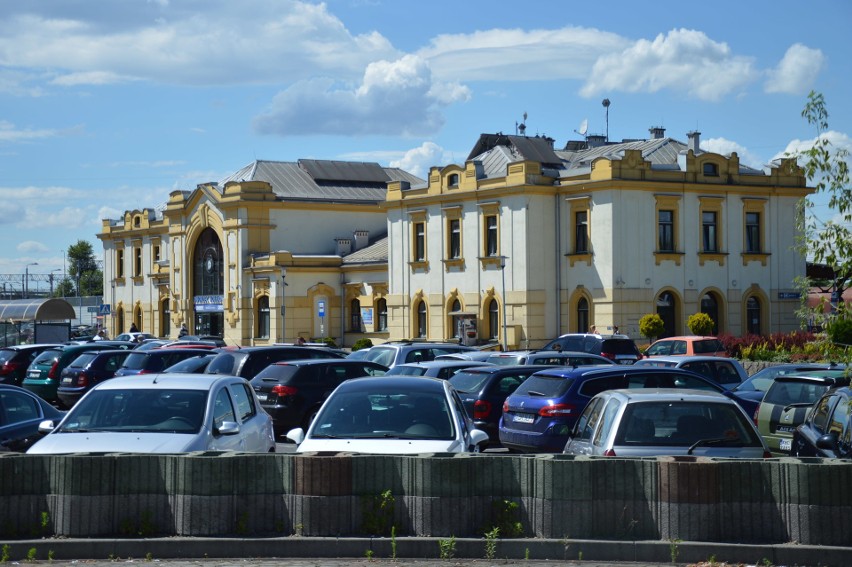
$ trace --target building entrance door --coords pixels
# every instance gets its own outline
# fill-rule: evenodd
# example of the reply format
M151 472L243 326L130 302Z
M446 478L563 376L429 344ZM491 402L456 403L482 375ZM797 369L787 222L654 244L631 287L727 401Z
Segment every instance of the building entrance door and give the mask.
M196 316L195 332L199 335L203 335L222 336L224 327L224 314L220 312L216 312L212 313L197 313Z

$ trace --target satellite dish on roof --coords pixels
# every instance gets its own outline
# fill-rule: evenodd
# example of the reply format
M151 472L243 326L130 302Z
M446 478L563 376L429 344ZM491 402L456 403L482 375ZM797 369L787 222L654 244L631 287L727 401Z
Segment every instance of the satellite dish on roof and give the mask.
M579 127L575 132L582 136L585 136L588 130L588 119L584 119L581 123Z

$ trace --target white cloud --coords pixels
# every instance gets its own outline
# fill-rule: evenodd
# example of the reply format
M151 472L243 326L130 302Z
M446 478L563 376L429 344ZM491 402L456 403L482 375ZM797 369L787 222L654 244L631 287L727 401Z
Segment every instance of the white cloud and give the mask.
M629 44L628 40L615 34L591 28L565 27L553 30L541 30L499 29L475 32L470 34L446 34L435 37L429 46L418 51L418 55L428 60L436 77L445 80L511 80L585 79L595 61L601 56L625 49Z
M43 207L28 207L25 212L25 216L18 225L20 228L32 228L33 226L44 227L58 227L70 229L74 229L79 228L85 224L87 216L84 209L77 207L64 207L56 211L45 211Z
M810 91L825 63L825 57L820 49L812 49L797 43L790 47L776 68L768 71L768 78L765 84L765 90L769 93L805 94Z
M852 138L848 135L844 133L835 131L827 131L820 136L827 140L835 150L840 149L852 153ZM783 151L776 154L772 159L773 160L803 152L813 147L817 140L816 138L802 140L798 139L791 140Z
M440 107L454 102L468 100L471 91L460 85L433 84L430 66L421 58L411 54L394 61L378 61L368 65L360 85L356 88L348 88L337 85L329 79L320 79L302 82L276 95L268 111L254 118L254 129L261 134L295 135L328 134L353 136L377 134L413 136L435 133L443 124L443 117L439 111Z
M33 129L20 129L15 127L15 125L7 121L0 121L0 141L7 142L18 142L55 137L59 135L58 130L44 129L37 130Z
M678 29L657 36L653 41L641 40L620 52L603 55L595 63L588 80L581 90L581 95L589 97L598 94L618 91L654 93L664 89L682 92L700 100L717 101L724 96L740 89L754 79L756 74L751 58L733 55L726 44L713 41L701 31Z
M206 0L201 10L195 3L152 2L135 4L122 11L106 5L102 10L63 10L49 3L19 5L4 17L4 33L0 38L0 67L42 69L52 85L73 86L87 84L99 85L134 80L183 85L264 84L287 82L325 75L346 78L356 78L371 60L397 57L398 53L383 36L375 32L353 36L325 5L293 0L244 0L238 3L227 0ZM24 94L23 79L7 73L0 89Z
M726 156L730 156L733 152L737 153L741 164L757 169L761 169L763 165L759 157L749 151L748 149L736 142L719 137L721 138L712 138L705 140L701 140L700 145L701 149L706 151L720 154Z
M443 165L445 156L442 148L433 142L425 142L420 146L409 150L399 159L391 161L389 165L392 167L400 168L406 171L424 179L427 178L429 169L433 166L439 166Z
M38 253L42 253L47 251L50 249L42 243L32 240L28 240L19 243L16 247L16 250L24 254Z

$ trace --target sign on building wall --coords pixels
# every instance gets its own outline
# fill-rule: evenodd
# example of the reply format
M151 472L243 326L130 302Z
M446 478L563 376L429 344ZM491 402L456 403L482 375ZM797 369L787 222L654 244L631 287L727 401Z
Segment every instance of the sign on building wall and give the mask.
M362 330L374 329L374 308L362 308L360 309L361 313Z
M220 312L224 311L223 306L223 295L201 295L197 296L194 296L194 304L196 312Z

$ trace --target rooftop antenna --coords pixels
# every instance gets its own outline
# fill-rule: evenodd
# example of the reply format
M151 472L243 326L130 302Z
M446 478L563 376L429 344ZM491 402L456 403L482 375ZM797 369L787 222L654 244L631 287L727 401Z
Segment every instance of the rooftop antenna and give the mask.
M521 133L519 134L523 136L525 135L526 125L525 123L528 117L527 112L523 112L523 122L519 124L518 125L516 121L516 134Z
M609 99L605 98L602 102L603 107L606 109L606 142L610 141L609 140L608 133L608 110L611 103Z

